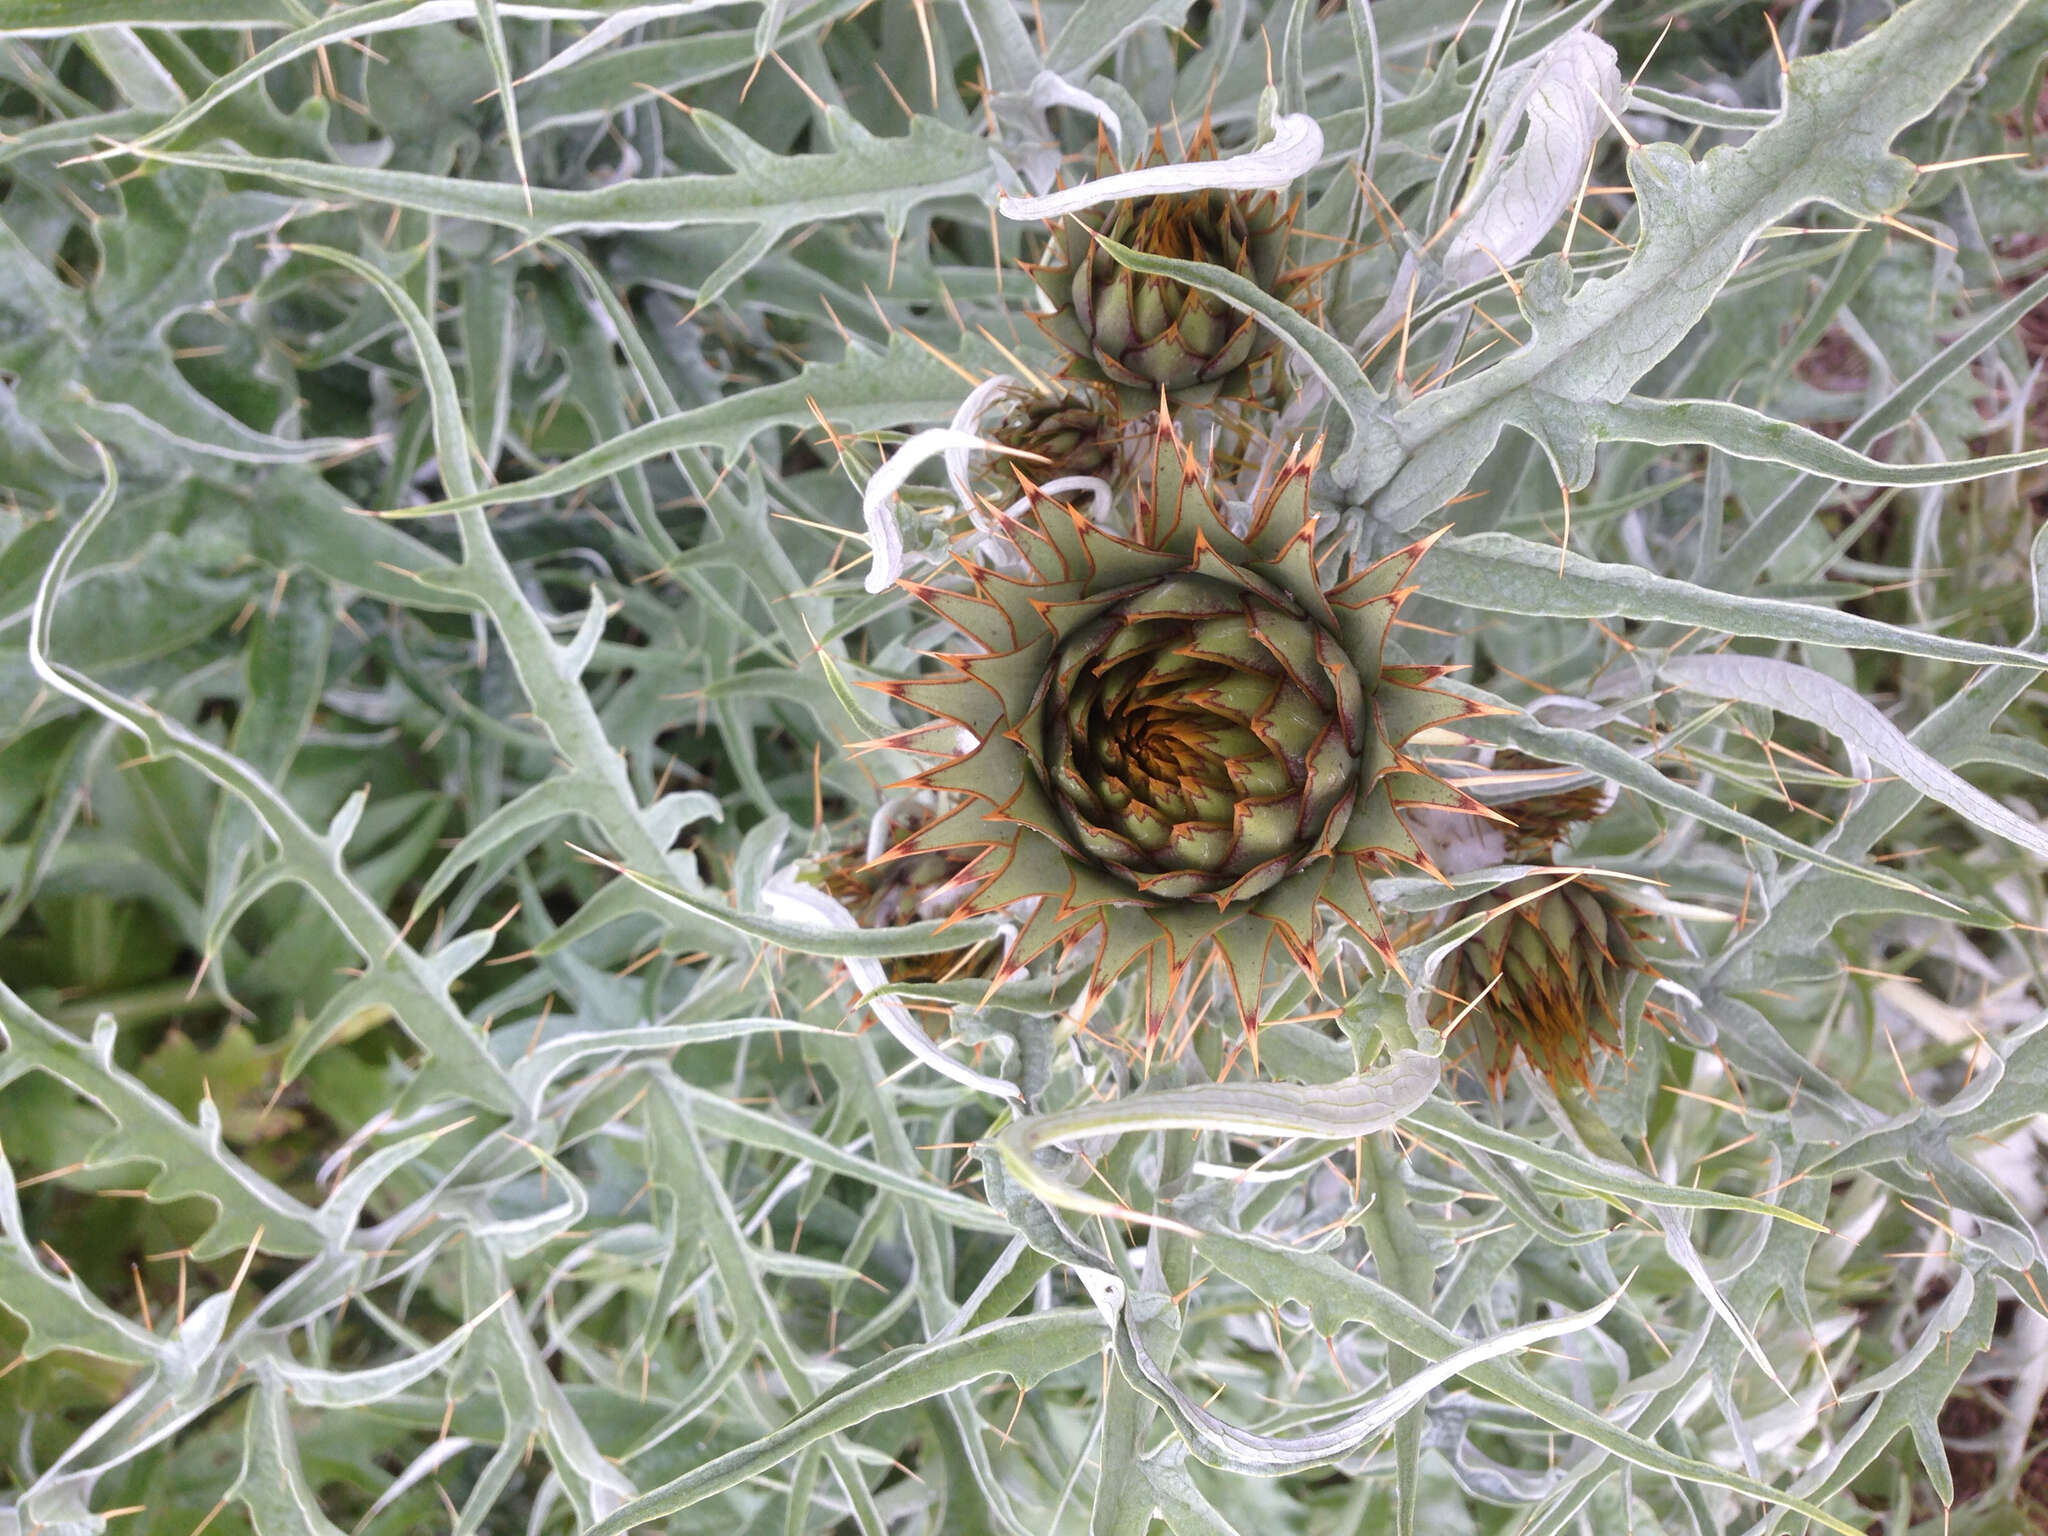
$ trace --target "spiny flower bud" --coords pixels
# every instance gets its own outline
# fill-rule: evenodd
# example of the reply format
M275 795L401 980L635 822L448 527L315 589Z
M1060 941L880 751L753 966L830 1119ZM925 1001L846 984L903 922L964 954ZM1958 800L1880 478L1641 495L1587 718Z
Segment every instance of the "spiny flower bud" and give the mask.
M1426 543L1409 547L1326 589L1316 564L1309 492L1315 454L1293 456L1242 519L1226 517L1203 466L1166 422L1160 425L1148 475L1135 488L1131 538L1109 532L1072 504L1033 493L1027 515L1001 524L1020 570L968 567L972 589L912 588L973 643L944 659L952 674L886 686L942 722L900 737L900 745L957 747L913 782L959 799L958 807L900 844L903 857L944 850L975 860L963 916L1036 902L1008 957L1012 966L1099 934L1095 979L1102 985L1144 960L1147 1028L1156 1033L1191 962L1213 943L1222 953L1242 1017L1256 1022L1269 966L1315 972L1318 912L1328 906L1391 966L1394 954L1367 883L1390 860L1431 867L1399 813L1408 806L1480 810L1402 750L1417 733L1479 712L1470 703L1429 686L1445 669L1397 664L1382 649Z
M1506 857L1520 863L1549 862L1558 843L1569 835L1574 827L1602 816L1612 802L1616 787L1610 782L1596 782L1574 788L1550 790L1529 794L1500 807L1506 819L1504 833ZM1521 778L1540 784L1568 772L1510 748L1495 752L1490 766L1492 780L1500 782Z
M1593 880L1540 873L1520 878L1450 911L1449 925L1484 911L1496 914L1446 959L1437 984L1443 995L1436 1024L1473 1030L1480 1068L1498 1090L1520 1050L1534 1069L1554 1081L1565 1077L1586 1084L1595 1047L1622 1054L1623 996L1631 976L1652 971L1640 951L1642 913Z
M952 851L930 851L907 858L890 858L889 850L899 846L933 818L927 806L886 826L884 848L870 852L874 838L846 846L808 877L845 908L863 928L890 928L946 916L966 894L970 885L959 881L968 858ZM948 950L928 955L892 957L881 962L890 982L927 982L989 975L1002 959L1000 945L985 944L974 950Z
M1136 197L1084 209L1054 224L1042 264L1027 268L1057 308L1040 325L1072 355L1071 376L1109 382L1132 415L1156 407L1162 390L1171 404L1197 404L1249 393L1252 367L1275 350L1278 338L1257 319L1176 280L1133 272L1096 244L1097 233L1144 254L1215 265L1250 281L1284 303L1293 301L1303 285L1286 264L1295 206L1274 191L1251 193L1209 188ZM1189 160L1214 159L1215 141L1205 124L1190 146ZM1148 165L1166 159L1163 140L1155 137Z
M1089 395L1074 392L1051 394L1019 391L983 431L992 442L1036 457L1023 463L1039 483L1086 474L1113 484L1122 478L1127 457L1122 439L1122 423ZM1019 494L1016 473L1008 461L996 460L988 464L981 478L987 483L982 488L990 500L1005 504Z

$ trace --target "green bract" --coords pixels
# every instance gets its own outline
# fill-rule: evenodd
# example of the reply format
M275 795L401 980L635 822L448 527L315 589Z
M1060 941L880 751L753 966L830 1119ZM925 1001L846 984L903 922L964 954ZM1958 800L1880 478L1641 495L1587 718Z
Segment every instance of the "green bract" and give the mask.
M1402 753L1415 733L1475 713L1465 702L1428 686L1443 669L1387 664L1381 652L1423 544L1395 553L1326 592L1315 566L1308 495L1315 454L1290 457L1239 532L1226 521L1199 465L1168 423L1160 428L1130 538L1097 526L1072 505L1033 491L1029 516L1004 525L1022 573L970 565L971 593L926 586L913 589L980 647L946 659L957 675L892 686L904 698L971 733L975 745L918 776L919 785L966 796L964 804L899 845L903 852L972 848L981 882L962 915L1037 901L1011 953L1012 965L1100 931L1099 982L1145 960L1148 1028L1157 1029L1189 960L1213 937L1227 960L1239 1009L1253 1021L1274 944L1313 973L1317 911L1328 905L1390 963L1393 955L1366 881L1388 859L1432 867L1397 813L1406 804L1476 812L1474 803Z

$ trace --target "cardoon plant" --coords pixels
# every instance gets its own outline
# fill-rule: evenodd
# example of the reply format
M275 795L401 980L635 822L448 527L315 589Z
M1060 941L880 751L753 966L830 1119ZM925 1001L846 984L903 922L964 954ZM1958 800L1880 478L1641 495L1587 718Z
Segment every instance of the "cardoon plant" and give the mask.
M2044 656L2048 431L2048 14L2039 0L1345 0L1326 6L1119 0L0 0L0 1536L678 1532L1339 1533L2029 1533L2048 1519Z

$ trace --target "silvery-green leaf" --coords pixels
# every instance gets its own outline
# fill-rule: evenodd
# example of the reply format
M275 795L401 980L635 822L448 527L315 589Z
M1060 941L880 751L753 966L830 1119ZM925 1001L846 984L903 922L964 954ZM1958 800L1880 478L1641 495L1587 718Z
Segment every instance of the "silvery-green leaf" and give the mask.
M1661 668L1663 675L1689 691L1759 704L1817 725L1972 822L2037 855L2048 859L2048 832L1994 799L1922 749L1862 695L1810 668L1772 658L1724 653L1671 658Z

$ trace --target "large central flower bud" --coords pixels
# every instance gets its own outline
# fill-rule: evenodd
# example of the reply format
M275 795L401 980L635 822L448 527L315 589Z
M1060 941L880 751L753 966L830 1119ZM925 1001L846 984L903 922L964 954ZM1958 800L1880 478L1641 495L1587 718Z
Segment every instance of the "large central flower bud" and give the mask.
M1288 600L1198 574L1182 574L1156 582L1110 606L1068 635L1056 652L1045 714L1044 764L1064 826L1101 867L1149 895L1166 899L1211 898L1220 906L1262 894L1312 857L1327 855L1348 822L1367 750L1368 724L1360 677L1337 639Z
M954 752L916 776L917 785L953 799L953 808L899 844L901 858L939 851L962 858L976 887L960 914L1025 913L1005 963L1015 969L1056 944L1071 950L1093 935L1095 986L1142 968L1147 1032L1158 1033L1189 966L1215 946L1243 1017L1259 1018L1269 966L1315 975L1321 913L1330 912L1391 969L1395 953L1369 888L1373 873L1397 861L1434 869L1400 815L1406 807L1485 814L1479 804L1402 750L1415 736L1476 712L1465 700L1429 686L1444 670L1387 657L1385 641L1426 544L1416 544L1327 585L1317 563L1310 491L1315 454L1289 456L1250 505L1227 516L1202 464L1165 419L1129 494L1130 534L1113 533L1080 507L1026 487L1024 514L1000 522L1012 560L968 567L969 590L922 586L919 594L972 642L946 658L948 672L886 685L939 722L901 738L921 751L943 742Z

